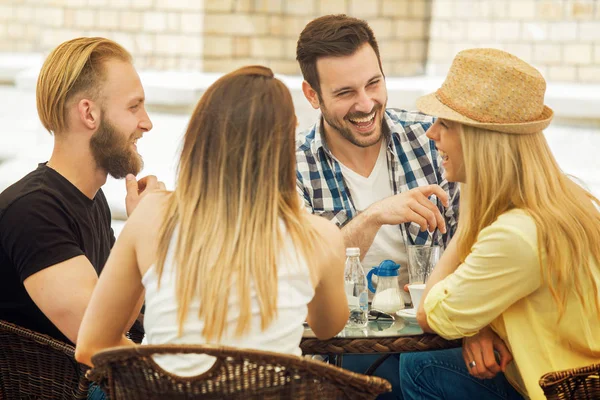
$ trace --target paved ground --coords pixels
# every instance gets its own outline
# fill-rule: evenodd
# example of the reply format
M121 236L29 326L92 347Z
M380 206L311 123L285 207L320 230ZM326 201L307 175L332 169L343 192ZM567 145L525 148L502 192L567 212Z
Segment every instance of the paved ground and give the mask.
M52 137L44 131L37 117L34 92L20 90L10 86L0 86L0 119L2 126L0 133L0 191L35 167L36 163L48 159L52 146ZM596 195L600 197L600 158L597 154L600 149L600 122L572 123L566 124L558 120L546 132L547 139L559 163L564 171L581 179ZM149 110L150 116L155 127L138 142L138 148L145 161L145 167L141 175L155 174L165 181L168 188L173 188L179 146L189 118L188 114L181 113L176 114ZM116 219L124 217L123 199L125 194L124 183L109 179L105 187L105 191ZM308 127L316 115L303 99L295 99L299 103L297 109L301 129ZM401 107L400 103L389 105Z

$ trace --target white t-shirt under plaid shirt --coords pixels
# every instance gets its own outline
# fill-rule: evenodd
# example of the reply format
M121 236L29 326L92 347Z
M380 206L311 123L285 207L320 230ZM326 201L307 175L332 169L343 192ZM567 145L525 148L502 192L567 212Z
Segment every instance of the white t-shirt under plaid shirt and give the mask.
M393 194L405 192L416 187L434 184L440 185L448 194L452 201L448 208L444 207L438 199L432 198L446 220L447 234L437 236L436 243L445 247L456 230L457 226L459 196L458 185L447 181L443 176L442 160L434 144L425 134L433 122L433 117L420 113L388 108L384 114L386 138L386 155L390 184ZM342 227L358 214L351 194L345 181L340 163L334 158L323 139L321 131L322 126L320 121L311 128L299 134L296 143L297 173L297 189L308 211L316 215L320 215L335 222L338 226ZM412 223L398 225L398 231L405 244L431 244L432 236L426 231L421 233L419 225Z

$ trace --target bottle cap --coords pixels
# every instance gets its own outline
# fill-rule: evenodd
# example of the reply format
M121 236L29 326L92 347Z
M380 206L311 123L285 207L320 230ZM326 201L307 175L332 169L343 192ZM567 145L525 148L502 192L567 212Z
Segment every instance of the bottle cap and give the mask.
M360 248L356 247L349 247L351 248L346 248L346 255L347 257L352 256L360 256Z

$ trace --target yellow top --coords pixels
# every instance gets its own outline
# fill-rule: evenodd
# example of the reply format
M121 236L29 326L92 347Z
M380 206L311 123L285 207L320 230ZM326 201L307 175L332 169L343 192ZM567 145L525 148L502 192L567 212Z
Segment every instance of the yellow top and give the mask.
M506 375L511 384L524 395L533 399L545 399L538 382L541 376L548 372L586 366L600 361L600 316L594 311L592 287L589 282L582 282L585 301L590 305L587 312L577 299L575 290L568 294L565 314L559 323L556 305L547 285L542 279L538 255L537 232L534 220L522 210L512 210L503 214L492 224L480 232L471 252L455 272L433 286L426 299L424 305L429 325L436 332L449 340L476 334L479 330L488 325L506 342L515 360L507 368ZM600 270L596 265L591 273L600 288Z

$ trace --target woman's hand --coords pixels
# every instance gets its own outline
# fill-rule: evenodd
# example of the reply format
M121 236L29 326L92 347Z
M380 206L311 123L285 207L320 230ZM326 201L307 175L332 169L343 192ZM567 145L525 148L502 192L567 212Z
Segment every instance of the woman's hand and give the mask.
M488 326L484 328L477 334L471 337L467 337L463 339L463 357L468 370L471 375L480 379L491 379L499 372L504 372L508 364L512 362L513 358L508 348L502 339ZM496 361L494 350L499 354L500 364Z

